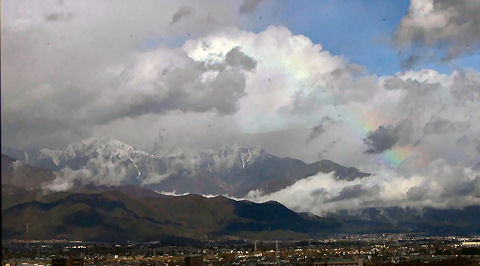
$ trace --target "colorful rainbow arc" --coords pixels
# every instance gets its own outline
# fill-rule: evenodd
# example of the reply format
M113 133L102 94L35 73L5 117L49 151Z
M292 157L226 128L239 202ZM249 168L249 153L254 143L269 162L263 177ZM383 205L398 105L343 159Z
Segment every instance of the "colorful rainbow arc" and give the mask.
M366 113L359 112L350 108L343 107L342 112L343 119L348 122L348 124L358 138L358 141L364 142L370 132L375 131L379 126L388 124L388 120L380 113L378 111L372 110ZM381 163L393 168L397 167L408 158L413 158L417 167L426 165L428 163L429 157L427 153L418 146L410 145L403 146L395 146L390 149L376 155ZM302 67L295 68L292 64L287 64L287 68L282 69L291 72L289 76L292 79L305 81L307 83L312 74L309 70ZM329 91L329 88L319 84L312 84L311 90L320 89L324 92L324 100L329 101L336 106L345 106L336 103L338 102L335 95Z

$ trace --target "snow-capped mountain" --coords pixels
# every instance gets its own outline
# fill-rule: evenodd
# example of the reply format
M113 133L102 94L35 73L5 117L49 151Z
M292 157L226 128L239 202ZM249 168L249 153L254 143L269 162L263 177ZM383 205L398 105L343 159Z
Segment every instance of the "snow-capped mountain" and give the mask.
M9 156L25 162L32 166L51 169L58 172L54 187L67 187L75 182L107 185L134 184L154 189L158 191L173 191L177 193L228 194L234 196L244 196L251 190L259 189L265 192L272 192L292 184L299 179L312 175L318 172L336 172L338 177L344 179L352 179L369 175L352 168L347 168L330 161L324 160L311 164L307 164L302 161L290 158L281 158L270 154L258 147L231 146L216 150L201 151L186 149L176 151L163 156L159 156L135 149L130 145L109 137L89 139L68 145L64 150L54 150L46 149L22 151L8 150L3 151Z

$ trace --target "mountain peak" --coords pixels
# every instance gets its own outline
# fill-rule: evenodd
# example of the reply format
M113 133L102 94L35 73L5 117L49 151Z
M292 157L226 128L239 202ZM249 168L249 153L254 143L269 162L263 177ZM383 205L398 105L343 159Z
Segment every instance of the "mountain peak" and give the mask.
M104 137L98 137L86 139L82 141L68 145L64 152L68 155L72 157L79 155L86 156L86 155L97 154L104 156L121 156L119 157L127 156L131 156L135 153L141 153L145 155L149 154L143 151L136 150L131 146L110 136L106 136Z
M110 136L96 138L91 138L69 145L64 149L55 150L45 149L30 152L26 151L21 159L33 166L51 169L57 171L65 170L69 178L79 179L101 185L135 184L149 187L161 191L175 191L182 193L220 194L227 193L240 197L246 195L249 191L259 189L265 192L273 192L292 184L300 179L321 172L326 173L335 172L339 179L353 180L358 177L364 177L369 175L351 167L344 167L332 161L325 160L312 164L307 164L300 160L278 157L267 152L260 147L251 145L238 145L226 146L218 149L198 150L187 147L179 147L167 156L154 156L140 150L136 150L131 146Z
M87 146L114 147L124 149L134 149L129 145L116 139L111 136L102 136L104 137L99 137L89 138L76 143L75 143L68 145L74 147L83 146Z

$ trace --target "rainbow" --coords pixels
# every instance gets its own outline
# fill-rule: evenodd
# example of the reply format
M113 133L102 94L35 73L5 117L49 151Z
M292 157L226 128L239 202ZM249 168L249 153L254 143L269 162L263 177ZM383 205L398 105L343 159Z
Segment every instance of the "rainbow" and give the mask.
M299 59L294 56L279 57L275 54L271 54L263 59L262 63L266 69L271 69L273 73L280 72L286 74L287 82L292 82L292 84L302 84L303 88L311 92L318 90L322 90L322 101L330 103L336 110L332 113L341 114L342 118L352 130L358 141L362 145L367 145L363 142L368 136L372 132L382 125L387 125L390 121L383 115L379 112L373 109L365 113L363 110L357 110L353 107L347 107L339 102L333 91L320 81L316 81L316 73L312 71L313 67L303 59ZM372 154L372 156L377 156L379 162L393 168L397 167L408 158L414 158L415 164L420 165L427 161L428 156L420 147L411 145L397 146L397 145L388 150L378 154ZM285 98L291 98L299 91L295 86L283 92Z
M376 155L382 163L391 168L395 168L397 167L408 158L414 158L416 167L425 166L428 162L428 154L418 146L415 146L410 144L403 146L395 146L392 148ZM349 125L358 137L358 140L364 144L364 139L366 139L370 133L376 130L379 126L388 124L388 120L379 112L373 109L365 113L355 112L351 110L345 110L345 113L349 114Z
M372 109L367 112L363 112L350 107L349 108L343 107L341 113L343 118L357 137L357 141L361 142L362 145L365 145L364 141L370 133L376 130L379 126L388 124L389 122L386 117L376 110ZM378 154L373 155L378 157L379 162L391 168L395 168L397 167L408 158L412 158L417 167L423 166L427 164L429 159L428 154L418 146L415 146L410 144L403 146L395 146L390 149ZM289 76L292 79L306 81L313 75L307 70L300 68L294 68L287 67L288 72L291 72ZM328 87L318 84L311 84L311 90L320 89L324 91L324 100L330 102L335 106L341 106L336 99L335 95L328 90Z

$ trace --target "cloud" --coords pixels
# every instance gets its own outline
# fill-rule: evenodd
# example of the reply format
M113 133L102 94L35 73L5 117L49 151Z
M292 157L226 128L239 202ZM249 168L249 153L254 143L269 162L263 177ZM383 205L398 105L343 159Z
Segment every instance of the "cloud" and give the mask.
M460 122L452 122L448 120L441 118L437 117L433 117L432 120L426 123L424 129L424 133L427 134L443 134L453 132L458 129L459 130L460 130L465 127L468 127L468 124Z
M226 54L225 58L225 62L227 65L234 66L239 66L247 70L252 70L256 67L257 63L256 61L242 52L240 47L236 46L238 47L235 47Z
M257 7L263 0L244 0L241 6L239 7L238 12L241 14L249 13L253 13Z
M480 11L480 2L464 0L456 1L434 0L412 0L408 12L403 18L393 35L393 41L398 47L403 54L407 54L407 59L404 60L403 66L407 68L411 67L422 58L446 60L446 61L472 53L477 52L480 48L480 19L478 15Z
M21 169L21 168L24 164L23 162L19 160L15 160L11 165L11 166L15 172L16 171L19 169Z
M15 55L17 60L7 56L5 88L2 92L2 142L9 146L62 147L69 143L94 136L110 135L149 152L157 142L157 149L171 149L179 145L206 148L215 148L234 143L262 145L277 155L298 158L311 162L323 158L354 166L368 172L376 172L382 150L387 149L408 149L415 146L415 152L407 153L401 161L416 158L428 161L441 158L452 164L461 163L471 168L478 153L479 137L478 110L480 76L476 70L466 69L444 74L428 69L400 72L390 76L374 76L361 66L349 63L345 58L331 54L305 36L292 34L287 28L272 26L258 33L228 28L187 40L179 49L157 45L139 51L133 50L115 59L104 57L112 48L92 55L73 50L67 54L81 54L86 58L60 68L61 60L51 61L65 56L46 52L35 56L46 62L42 67L31 69L32 64L21 63L32 61L23 53L15 52L18 47L8 43L3 47L6 55ZM424 129L434 116L464 125L453 132L442 134L425 134ZM457 142L462 137L473 145L462 145ZM36 73L24 78L16 74L22 72ZM336 123L317 120L326 116ZM418 171L413 166L407 170L412 174ZM411 121L403 127L398 127L405 120ZM382 136L387 136L385 143L379 143ZM19 42L19 45L32 44L36 42ZM79 14L70 23L83 18ZM195 7L197 15L204 11ZM34 51L38 48L23 47ZM373 134L382 126L380 133Z
M237 109L237 101L245 95L245 78L243 69L250 71L254 69L256 64L254 60L239 51L239 48L235 48L228 52L223 61L211 66L200 61L195 61L182 51L175 51L165 48L160 48L137 56L131 65L124 69L125 76L120 76L118 82L125 87L121 90L118 88L108 96L118 94L119 101L136 88L136 93L132 96L132 101L124 103L129 109L122 110L110 119L117 119L121 116L134 117L149 113L161 113L171 110L202 112L215 110L220 114L233 114ZM236 64L240 64L240 68L235 68Z
M375 131L369 132L366 139L364 140L368 147L365 153L381 153L387 150L392 148L401 138L408 138L411 133L412 129L412 124L409 120L405 120L395 127L391 126L382 126L378 127Z
M363 185L357 184L356 185L346 186L339 192L337 196L335 196L328 200L329 202L345 200L357 198L367 195L371 196L379 193L379 188L378 186L374 186L370 188L366 189L361 186Z
M395 145L399 138L394 127L389 126L389 127L380 126L378 129L370 133L365 141L369 148L366 152L369 153L380 153L391 148Z
M31 2L27 5L14 1L4 1L1 8L8 11L2 17L2 64L9 66L2 68L2 117L2 143L11 146L64 147L69 143L91 137L93 133L102 131L111 123L110 118L123 117L134 104L122 99L116 105L117 97L127 89L127 84L121 84L122 71L128 68L128 64L134 64L134 57L157 48L167 46L173 50L188 36L195 38L238 23L238 12L229 2L219 1L187 2L195 10L195 16L190 16L171 27L171 16L187 3L180 1L153 1L147 0L141 5L126 2L114 6L107 2L98 3L93 1L67 1L47 1L40 3ZM160 120L159 115L149 122L153 124ZM146 135L157 135L157 132L146 133L150 130L143 130ZM136 93L130 90L128 97ZM149 139L150 145L156 140ZM126 135L128 130L123 129ZM82 34L70 34L76 32Z
M325 132L326 129L330 126L335 123L330 117L326 116L320 120L320 122L311 129L310 135L307 140L307 142L309 142L320 136L321 134Z
M421 208L427 206L442 208L460 207L480 203L480 178L477 172L471 172L470 170L448 165L444 160L436 160L427 165L421 174L410 176L405 176L391 170L384 170L374 175L358 180L347 181L337 179L330 174L319 174L299 180L295 184L276 192L265 194L261 191L250 191L245 199L261 202L268 200L276 200L297 211L308 211L318 215L322 215L328 212L338 212L346 210L354 210L362 208L390 207L394 206L403 207Z
M172 17L170 24L172 25L176 23L182 19L189 16L193 14L195 10L192 7L188 6L181 6L177 11Z
M405 59L402 61L401 62L401 68L404 69L409 69L413 67L421 60L421 56L416 54L411 54L413 55L410 55Z
M73 13L71 12L66 12L64 13L51 13L45 16L45 20L48 21L66 21L64 22L71 20L73 17Z
M164 47L160 47L154 50L134 54L129 61L119 67L120 71L111 74L109 83L98 83L104 86L101 90L86 90L76 89L61 91L65 88L56 88L48 84L34 89L32 94L23 96L24 102L7 109L2 124L6 125L7 132L14 130L26 135L33 131L37 134L59 134L64 130L72 131L79 135L83 133L87 126L92 127L106 124L114 120L126 118L134 118L147 114L160 114L175 110L179 110L183 112L215 112L221 115L234 114L238 108L238 100L246 95L245 91L246 83L245 72L254 71L256 62L236 48L217 64L211 66L203 62L195 61L182 51ZM40 96L32 101L28 100L33 94ZM43 111L33 114L29 111L39 109ZM27 124L30 130L21 128ZM43 109L39 106L49 106Z
M252 58L257 62L255 71L246 75L246 92L248 97L241 98L239 111L235 115L236 121L245 132L256 133L272 131L289 128L293 128L314 122L316 116L311 113L309 117L304 115L307 110L311 111L310 105L318 106L322 96L323 87L329 80L330 73L336 69L344 67L343 59L332 55L303 35L294 35L285 27L271 26L258 34L234 29L230 29L195 40L188 40L183 47L191 57L198 61L215 62L221 61L223 56L237 46L241 47L241 52ZM320 110L314 111L321 114Z
M453 195L457 196L468 195L474 194L476 197L480 197L480 176L477 176L475 179L463 182L460 182L445 190L443 193L445 197L450 197Z
M451 88L451 92L454 97L460 102L464 104L469 103L476 103L480 102L480 87L477 85L480 84L480 73L474 70L470 69L462 70L456 72L454 76Z

